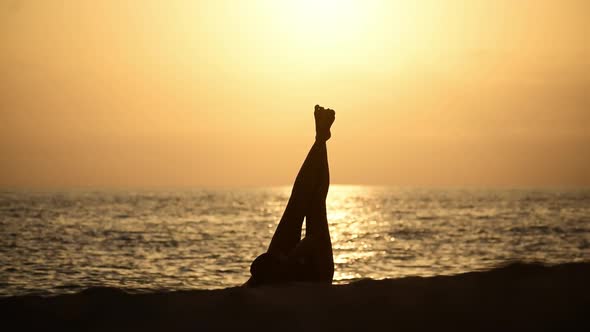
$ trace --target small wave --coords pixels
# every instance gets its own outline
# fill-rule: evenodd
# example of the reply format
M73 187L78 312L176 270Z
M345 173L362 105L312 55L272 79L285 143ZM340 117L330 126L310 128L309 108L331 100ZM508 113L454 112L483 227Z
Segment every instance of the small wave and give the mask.
M561 234L566 232L561 228L556 226L547 226L543 225L541 226L519 226L510 228L510 232L520 234L538 234L547 235L553 233Z

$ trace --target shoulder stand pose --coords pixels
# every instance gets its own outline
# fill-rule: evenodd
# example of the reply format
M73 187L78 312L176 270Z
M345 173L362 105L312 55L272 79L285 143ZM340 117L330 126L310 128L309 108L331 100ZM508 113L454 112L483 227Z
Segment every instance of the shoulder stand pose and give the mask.
M331 284L334 271L333 257L326 210L326 201L329 185L329 171L327 155L326 142L331 136L330 128L335 119L335 112L331 109L326 109L316 104L314 112L316 131L316 138L297 176L286 208L272 239L267 252L257 257L251 265L250 269L252 277L244 285L251 287L262 285L297 281L302 282L315 282ZM306 224L306 236L301 240L302 225L305 218Z

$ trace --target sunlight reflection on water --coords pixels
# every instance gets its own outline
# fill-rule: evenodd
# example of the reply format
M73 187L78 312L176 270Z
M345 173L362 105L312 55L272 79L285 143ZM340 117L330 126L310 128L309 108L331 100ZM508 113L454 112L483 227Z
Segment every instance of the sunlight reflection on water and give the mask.
M164 192L62 192L40 193L10 192L0 193L0 295L30 293L65 293L95 284L131 289L174 289L219 288L239 285L248 278L250 263L256 256L265 251L290 194L290 187ZM328 198L328 215L334 252L336 283L363 278L391 278L413 275L451 274L485 268L511 260L529 260L556 263L590 259L590 190L499 190L421 189L355 186L331 186Z

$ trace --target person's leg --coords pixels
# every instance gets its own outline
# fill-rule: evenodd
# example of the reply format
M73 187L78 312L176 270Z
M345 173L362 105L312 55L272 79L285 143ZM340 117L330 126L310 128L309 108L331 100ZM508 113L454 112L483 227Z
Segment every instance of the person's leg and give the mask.
M318 187L314 192L310 204L309 209L306 214L306 235L304 240L299 243L291 255L304 257L310 260L314 271L314 281L321 282L331 283L334 271L333 255L328 223L327 219L326 202L329 186L329 169L325 142L319 150L320 152L318 160Z
M328 233L327 222L322 222L326 214L326 210L325 205L330 183L329 169L326 143L316 141L316 143L318 150L316 162L316 186L310 196L309 208L306 211L306 236L323 236Z
M316 105L314 114L316 125L316 140L312 146L296 178L288 204L272 239L267 252L273 254L286 255L299 243L301 236L302 224L305 217L311 211L313 203L317 200L318 194L325 200L329 179L327 172L327 158L326 145L325 141L330 138L330 127L334 120L334 110L324 109Z
M306 222L306 237L303 241L310 241L312 250L309 256L314 272L316 282L322 282L331 283L333 278L334 268L333 254L327 218L326 206L326 202L322 200L317 200L312 206L310 213L307 217Z

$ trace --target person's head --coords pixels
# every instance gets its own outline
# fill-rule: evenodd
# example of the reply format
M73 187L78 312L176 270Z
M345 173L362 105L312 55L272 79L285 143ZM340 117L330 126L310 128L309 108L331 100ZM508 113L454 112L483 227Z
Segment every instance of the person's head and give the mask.
M286 266L280 259L280 258L268 253L264 253L256 258L252 263L250 269L253 285L260 285L277 283L286 280L288 273Z

